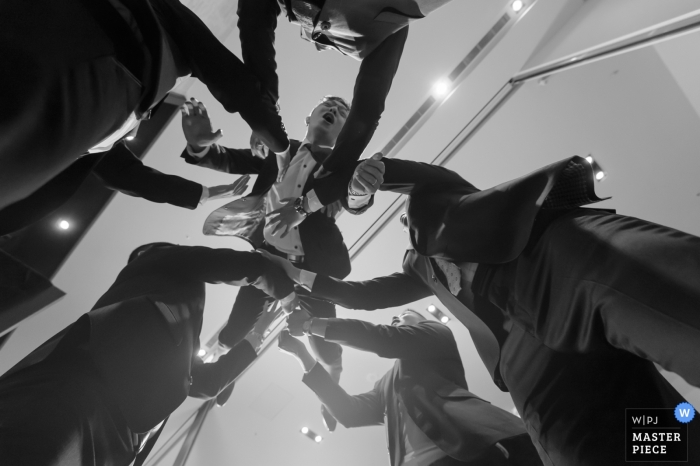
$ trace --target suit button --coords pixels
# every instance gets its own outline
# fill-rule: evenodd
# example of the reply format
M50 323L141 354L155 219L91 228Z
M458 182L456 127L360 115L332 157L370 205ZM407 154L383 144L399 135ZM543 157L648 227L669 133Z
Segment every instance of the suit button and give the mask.
M331 23L328 21L322 21L320 25L321 29L321 30L326 31L330 30L331 26Z
M301 185L298 185L298 188L301 188Z

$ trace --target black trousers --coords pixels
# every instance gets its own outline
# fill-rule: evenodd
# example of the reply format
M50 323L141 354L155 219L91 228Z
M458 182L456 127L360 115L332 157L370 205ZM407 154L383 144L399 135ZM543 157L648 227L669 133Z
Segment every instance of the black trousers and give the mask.
M517 436L505 439L499 442L502 448L507 451L508 457L505 456L502 449L495 446L488 449L485 454L476 460L468 462L463 462L448 456L446 456L430 464L430 466L541 466L542 462L539 457L538 453L527 434L523 434Z
M44 360L0 379L0 462L5 466L128 466L135 458L134 437L92 364L90 356L78 346L89 327L87 319L80 319L70 330L57 349Z
M652 363L606 344L585 354L579 354L552 350L518 325L514 325L502 349L501 356L501 373L532 440L546 466L623 466L629 464L625 462L625 408L673 408L684 399L661 375ZM700 429L689 428L689 464L700 464Z
M611 346L656 363L667 370L679 374L689 383L700 387L700 238L666 227L635 218L589 209L577 209L554 220L544 231L539 239L528 247L518 259L506 264L480 266L473 289L502 310L527 332L555 351L586 354Z
M274 300L263 292L253 286L247 286L240 288L232 309L228 322L219 335L219 341L229 347L233 347L243 339L253 328L258 319ZM308 340L314 351L333 378L337 381L342 370L342 347L336 343L328 342L321 338L311 335ZM306 310L316 317L327 318L336 317L335 304L307 296L300 296L299 299L301 308ZM266 250L273 254L286 258L286 255L267 243L260 248ZM316 272L303 263L296 265L305 270Z

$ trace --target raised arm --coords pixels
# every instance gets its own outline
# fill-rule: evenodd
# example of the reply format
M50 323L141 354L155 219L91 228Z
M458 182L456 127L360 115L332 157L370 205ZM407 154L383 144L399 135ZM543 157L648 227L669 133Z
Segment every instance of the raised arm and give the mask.
M149 2L157 12L162 25L173 39L194 76L205 84L216 99L231 113L238 112L250 127L273 152L283 152L288 148L289 143L286 132L276 108L265 96L258 79L252 71L220 42L194 13L178 1L166 0L150 0Z
M318 362L311 370L304 375L302 381L314 391L320 400L337 420L346 428L379 425L384 423L385 400L379 388L381 380L376 383L373 390L359 395L350 395L337 383L332 380L330 376Z
M311 291L312 296L327 300L349 309L375 310L400 306L411 303L432 295L432 291L421 281L406 273L402 272L363 281L344 281L321 274L316 275Z
M444 325L434 321L426 321L413 325L392 326L388 325L376 325L360 320L331 318L333 319L324 319L326 328L324 337L326 341L333 342L360 350L374 353L381 357L396 359L420 359L453 358L458 356L455 340L450 329Z
M196 355L193 359L193 364L191 373L192 377L192 383L190 387L189 396L206 399L215 397L231 383L254 361L257 356L255 349L248 341L244 340L239 343L230 350L227 354L223 355L214 363L204 363Z
M339 135L333 151L323 164L324 169L329 172L334 172L358 160L373 136L385 107L386 98L389 92L401 58L408 33L408 27L404 27L386 39L362 61L355 85L353 94L352 107L345 124Z
M275 30L277 26L277 18L281 10L276 0L239 0L237 13L239 18L238 25L243 60L248 68L254 73L261 82L263 92L275 106L279 98L279 80L276 72L277 66L275 58L276 54L274 45L275 39Z
M285 272L259 253L238 251L227 249L214 249L201 246L187 246L170 245L162 247L155 247L127 265L120 274L117 281L127 280L132 277L139 279L145 274L175 276L175 283L179 279L198 281L215 284L223 283L238 286L252 285L260 289L270 296L280 300L290 296L294 290L294 285Z
M303 380L316 394L337 420L346 427L354 427L383 424L384 419L385 403L382 391L379 389L380 383L375 384L374 390L364 394L353 396L347 394L330 376L309 352L303 342L291 336L287 330L283 330L279 337L279 349L294 357L301 365L306 373Z
M198 183L173 175L167 175L145 165L126 147L124 143L119 143L106 153L93 169L93 173L104 182L107 187L135 197L141 197L152 202L167 203L180 207L195 209L198 205L202 196L203 186Z

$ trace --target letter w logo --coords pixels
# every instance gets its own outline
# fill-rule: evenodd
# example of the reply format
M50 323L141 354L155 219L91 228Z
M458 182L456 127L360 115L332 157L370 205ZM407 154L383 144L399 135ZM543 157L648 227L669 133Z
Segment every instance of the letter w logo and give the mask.
M679 409L680 416L684 418L686 418L690 416L690 409Z

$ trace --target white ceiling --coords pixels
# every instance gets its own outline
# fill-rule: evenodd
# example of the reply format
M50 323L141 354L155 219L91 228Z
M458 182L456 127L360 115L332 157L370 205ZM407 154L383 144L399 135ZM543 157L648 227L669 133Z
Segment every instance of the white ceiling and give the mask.
M700 143L696 65L683 58L697 55L698 41L692 36L553 76L543 85L526 83L447 165L479 187L486 188L572 154L594 154L609 174L599 191L614 198L606 203L625 214L635 215L700 235L700 159L696 154ZM227 465L387 465L383 428L340 429L329 436L323 429L315 395L301 383L301 370L293 359L273 349L264 355L238 384L228 405L209 414L188 464ZM118 194L56 276L55 284L69 294L18 329L0 354L1 373L45 339L89 309L118 273L132 247L153 240L245 249L246 245L233 239L201 236L202 221L218 204L206 205L193 212L148 202ZM539 0L403 150L399 157L430 161L511 76L523 68L573 52L571 44L595 44L615 37L612 19L598 31L595 18L628 14L636 0ZM424 100L434 82L453 68L493 24L509 1L455 0L423 21L414 23L386 110L367 153L382 147ZM298 38L298 30L281 19L277 38L282 114L290 135L301 138L305 129L303 118L321 95L332 93L350 97L359 63L332 53L319 54ZM210 185L232 182L234 177L188 166L178 158L184 142L177 116L145 159L147 165ZM355 261L350 279L366 279L398 271L406 241L397 223L384 230ZM509 396L496 390L477 356L466 329L454 321L449 323L457 338L471 390L508 410L513 406ZM347 348L342 384L351 394L369 390L392 362ZM223 144L245 148L250 133L238 116L227 115L201 84L195 83L186 91L206 103L217 126L224 128ZM225 286L208 286L202 341L206 341L224 322L238 290ZM648 13L633 26L638 29L700 7L699 1L644 0ZM233 3L199 1L185 2L223 33L236 21ZM338 222L349 246L392 199L378 195L376 207L362 217L342 216ZM255 402L264 391L279 393L280 410L273 419L256 408ZM340 310L339 315L385 324L397 309L368 313ZM172 416L165 439L188 418L199 404L189 400ZM325 440L317 445L297 432L303 424L322 434ZM225 42L237 54L241 53L235 32ZM619 36L633 31L628 21L620 21ZM689 400L698 394L677 381ZM161 464L171 464L178 451L175 447ZM422 310L433 300L424 300L412 306Z

